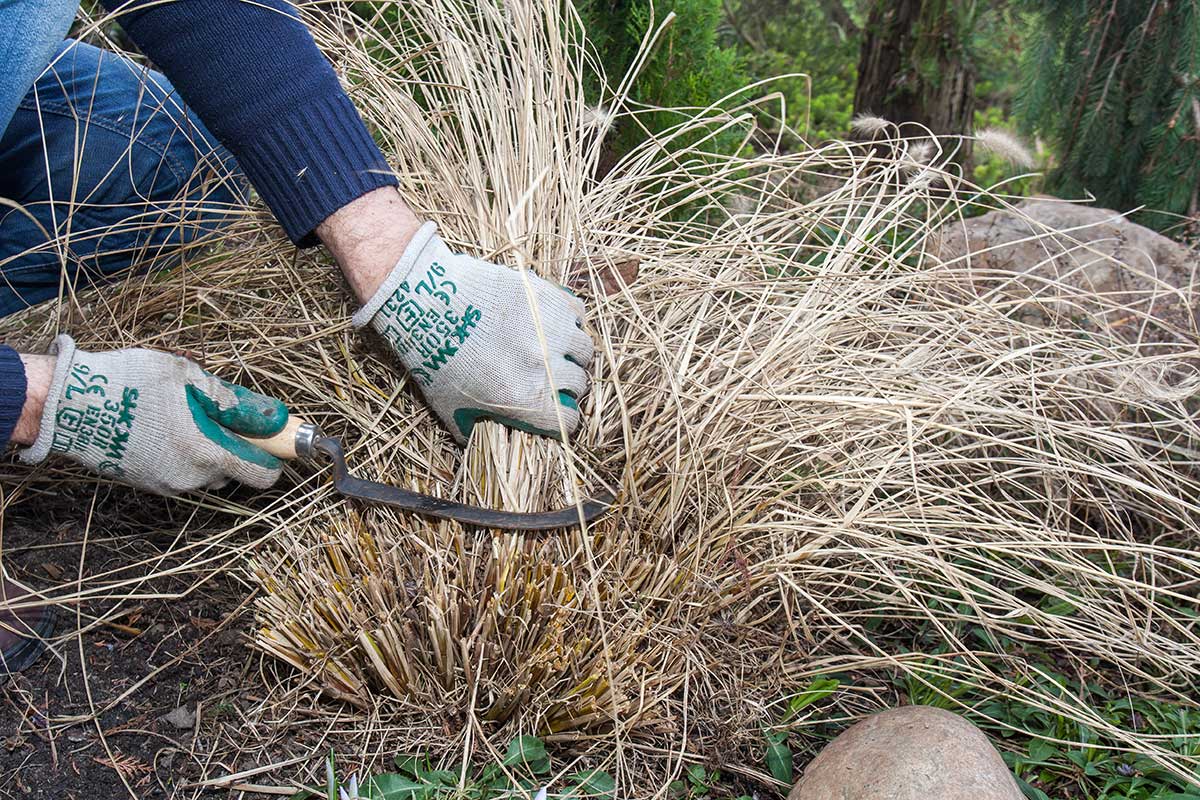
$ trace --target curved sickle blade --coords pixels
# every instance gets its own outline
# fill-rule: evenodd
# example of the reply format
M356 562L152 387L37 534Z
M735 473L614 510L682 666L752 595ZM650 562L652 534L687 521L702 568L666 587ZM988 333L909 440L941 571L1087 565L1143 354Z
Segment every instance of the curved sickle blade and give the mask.
M611 508L613 498L607 495L601 499L584 501L580 507L573 506L553 511L529 513L509 512L486 509L357 478L349 475L340 441L322 436L313 447L328 455L334 464L334 488L343 495L370 503L385 505L420 514L480 527L506 530L541 531L578 527L581 521L590 523Z

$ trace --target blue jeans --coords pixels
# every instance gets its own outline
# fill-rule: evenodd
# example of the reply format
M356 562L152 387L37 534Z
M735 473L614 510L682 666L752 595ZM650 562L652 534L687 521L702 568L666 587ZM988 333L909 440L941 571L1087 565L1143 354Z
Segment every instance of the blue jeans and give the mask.
M11 201L0 206L0 317L79 288L136 271L178 265L185 251L232 219L244 200L244 184L234 160L185 106L166 78L112 53L70 39L64 42L55 61L22 99L0 141L0 197Z

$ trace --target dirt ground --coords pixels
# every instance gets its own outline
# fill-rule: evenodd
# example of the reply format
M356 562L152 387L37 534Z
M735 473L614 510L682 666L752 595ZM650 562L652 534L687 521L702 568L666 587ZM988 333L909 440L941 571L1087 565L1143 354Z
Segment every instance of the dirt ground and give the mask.
M254 704L257 681L249 679L260 658L246 644L252 622L246 587L220 572L182 598L84 602L61 609L53 652L0 690L0 798L52 798L56 800L105 800L127 797L237 797L226 790L210 791L194 785L197 780L243 770L246 765L222 763L220 741L236 741L243 710ZM172 543L165 520L162 534L147 533L144 521L101 533L95 520L165 519L182 511L167 501L115 491L99 501L85 552L83 526L91 495L82 503L45 502L33 499L10 506L3 518L4 563L14 578L41 589L69 586L79 575L82 554L84 578L120 569L142 559L162 556ZM195 577L165 576L136 587L139 595L184 593ZM104 624L89 623L88 617L110 616L115 605L119 611Z

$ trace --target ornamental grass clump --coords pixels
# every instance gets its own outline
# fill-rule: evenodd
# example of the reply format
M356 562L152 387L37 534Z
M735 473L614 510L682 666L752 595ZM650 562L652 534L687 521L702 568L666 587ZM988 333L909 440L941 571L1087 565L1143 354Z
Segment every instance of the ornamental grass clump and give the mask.
M1015 298L1004 293L1013 274L978 274L969 259L938 259L933 233L970 205L1008 206L1006 199L965 184L950 166L954 141L908 136L878 120L870 145L804 143L768 86L705 109L677 109L680 121L601 169L606 125L639 125L621 78L601 97L583 96L595 63L569 4L429 2L307 5L311 23L393 163L404 195L460 249L570 285L586 299L597 353L581 431L568 445L481 423L463 453L437 425L404 375L348 322L352 310L330 266L261 234L262 212L247 211L216 254L198 255L181 272L141 278L3 323L7 335L38 339L62 324L89 344L135 344L196 353L218 374L275 395L346 443L352 470L366 478L511 511L543 510L612 489L619 502L588 530L532 535L486 532L347 502L333 494L324 471L296 464L272 492L186 499L171 508L221 515L222 529L179 539L174 554L200 576L229 565L256 592L254 645L265 653L260 699L233 747L258 764L318 739L369 769L400 751L488 758L519 733L540 735L612 770L623 796L649 796L679 774L683 760L707 759L757 778L764 726L800 732L899 702L897 679L955 708L966 689L1043 708L1087 726L1098 747L1138 754L1182 775L1198 766L1194 747L1147 734L1047 680L1034 654L1049 654L1064 672L1185 705L1200 676L1196 590L1200 577L1196 330L1163 330L1140 303L1121 335L1056 314L1042 327L1018 312L1029 303L1075 308L1078 320L1111 312L1111 301L1053 281ZM831 673L853 685L798 713L788 700ZM87 583L89 596L136 598L129 581L99 574Z
M545 734L604 725L614 713L633 719L637 710L619 685L644 687L675 680L680 652L673 642L648 639L649 624L608 633L608 652L601 645L599 632L586 620L601 616L588 597L579 595L573 573L518 535L498 536L490 543L469 542L458 525L428 525L402 542L377 534L355 513L337 525L310 555L292 555L293 565L281 574L259 565L256 574L265 592L258 611L264 622L257 644L307 673L316 672L328 694L367 709L388 697L412 708L472 706L486 722L503 723L516 718ZM637 561L620 578L637 584L653 570ZM659 694L674 687L662 684Z

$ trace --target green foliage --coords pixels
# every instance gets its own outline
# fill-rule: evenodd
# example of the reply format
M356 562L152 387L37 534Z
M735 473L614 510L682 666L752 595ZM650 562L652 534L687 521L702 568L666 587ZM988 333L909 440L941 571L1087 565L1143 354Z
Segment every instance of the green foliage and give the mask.
M1171 772L1146 757L1114 751L1093 728L1064 713L1024 702L1026 696L1054 697L1062 709L1087 707L1087 717L1167 743L1180 754L1193 760L1200 756L1200 707L1186 702L1175 704L1141 698L1127 680L1114 685L1065 675L1056 668L1061 659L1053 652L1005 639L991 643L994 647L1021 657L1033 666L1014 680L1018 687L999 699L980 686L953 678L945 658L929 662L926 669L915 663L895 680L905 703L933 706L959 713L966 707L979 713L971 718L995 740L1005 760L1030 800L1075 796L1092 800L1200 800L1200 772L1188 779ZM1075 613L1075 606L1049 597L1039 604L1042 611L1066 616ZM1105 665L1093 657L1089 673L1103 675ZM992 635L978 630L979 639Z
M787 722L799 715L803 710L833 694L840 685L840 681L834 678L826 677L821 677L813 680L806 689L788 698L788 714L782 722Z
M741 56L723 40L720 30L723 14L721 0L581 0L577 5L589 37L600 57L607 77L613 83L619 82L633 64L643 38L673 11L677 17L661 35L630 89L629 98L635 104L662 107L706 107L746 85L748 78ZM681 115L658 111L637 114L637 122L621 118L610 138L610 146L619 154L646 138L642 126L652 133L658 133L682 121ZM592 102L604 102L598 84L593 83L590 92Z
M765 732L765 738L767 743L765 759L768 770L775 780L789 786L793 781L794 775L792 751L788 744L788 731Z
M770 89L781 93L785 103L786 122L808 140L815 143L845 136L853 117L853 87L854 61L831 62L832 70L812 69L807 65L821 60L800 49L794 53L772 49L747 55L747 62L756 77L778 76L800 73L808 77L789 77L772 84Z
M1002 754L1024 786L1027 796L1039 800L1066 794L1104 800L1200 800L1200 773L1190 781L1167 770L1146 757L1114 752L1100 745L1096 733L1084 725L1053 712L1028 706L1012 698L984 704L978 710L999 724L989 726L999 737L1023 742L1024 746ZM1135 729L1145 735L1165 737L1181 754L1200 757L1200 709L1147 700L1093 683L1083 684L1048 670L1030 682L1066 697L1084 696L1102 720L1127 729ZM1004 725L1014 726L1025 734L1014 733Z
M780 91L786 100L786 122L814 142L845 136L853 115L853 101L859 45L856 26L849 29L831 19L817 2L791 0L738 0L729 13L730 24L739 36L739 47L755 80L794 74L807 77L790 77L770 85L771 91ZM853 24L853 16L847 11L848 20Z
M507 767L526 766L535 774L540 774L549 770L549 758L546 752L544 744L537 737L529 736L520 736L511 741L502 764Z
M1026 0L1042 14L1025 59L1026 80L1018 103L1019 116L1028 130L1041 132L1056 145L1060 163L1050 176L1050 189L1070 197L1093 194L1100 205L1128 211L1142 205L1163 213L1143 212L1140 222L1165 230L1181 216L1196 213L1200 181L1200 0L1165 3L1154 0L1111 0L1062 3L1051 0Z
M795 779L794 768L794 753L790 743L791 734L787 726L799 718L807 708L811 712L816 704L834 694L841 684L840 680L832 677L817 677L805 689L785 699L786 703L785 708L774 729L763 730L765 745L764 763L770 775L778 782L789 787Z
M437 768L428 756L402 755L394 757L395 771L369 777L360 786L355 778L339 779L332 753L326 761L326 785L321 793L310 790L293 795L293 800L322 798L326 800L433 800L452 797L456 800L491 800L506 797L537 795L551 781L552 764L543 742L535 736L519 736L511 741L501 762L488 765L466 776L462 764L449 769ZM545 793L546 800L611 800L616 797L616 785L611 775L601 770L588 770L571 773L558 782L565 788Z
M719 770L707 770L704 766L697 764L687 765L683 778L672 781L668 788L668 797L672 800L708 800L720 787L722 775ZM741 795L734 800L750 800L749 796Z
M969 43L978 71L976 86L976 99L979 108L997 107L1005 115L1009 114L1022 81L1022 55L1026 42L1036 29L1039 19L1037 15L1022 10L1013 3L992 4L989 14L982 15L979 25L969 33Z
M853 115L862 33L870 3L859 0L730 0L726 7L727 22L737 36L737 45L754 80L799 74L770 84L770 89L780 91L786 100L787 122L814 143L847 136ZM961 45L961 56L968 60L976 74L976 102L980 107L997 106L1007 112L1018 81L1021 39L1032 18L1005 4L969 3L960 9L955 5L955 36ZM934 63L926 57L920 65L927 72L937 72Z
M881 617L867 624L875 637L902 636L910 650L931 655L925 663L906 657L906 668L893 676L890 704L930 705L958 713L971 709L970 719L989 735L1031 800L1074 798L1093 800L1200 800L1200 770L1189 777L1175 774L1149 758L1115 749L1109 727L1130 732L1180 755L1176 763L1200 763L1200 704L1184 695L1172 702L1145 697L1134 675L1116 674L1100 654L1064 653L1051 642L1018 641L985 628L955 623L951 639L967 643L975 639L990 652L1007 654L1004 663L993 665L1014 683L1000 698L978 679L976 656L954 656L946 651L947 634L930 623L914 630ZM776 731L792 728L793 745L813 753L844 728L820 721L840 716L841 698L887 693L868 673L841 673L813 679L802 691L780 698ZM1029 592L1029 608L1061 618L1080 614L1077 604L1052 591L1039 595ZM965 598L950 595L927 600L932 619L961 619L966 612ZM1119 572L1128 567L1097 555L1094 567ZM1035 705L1028 699L1043 698Z

